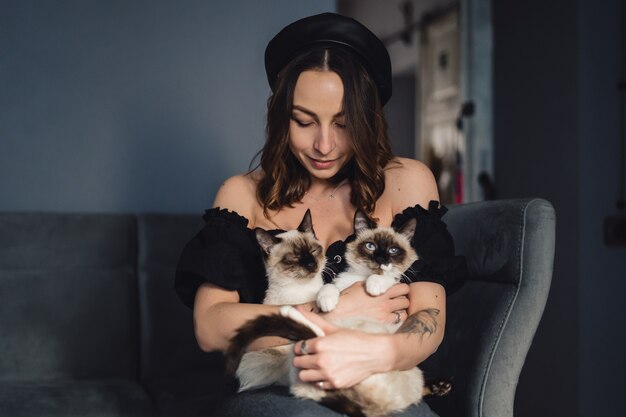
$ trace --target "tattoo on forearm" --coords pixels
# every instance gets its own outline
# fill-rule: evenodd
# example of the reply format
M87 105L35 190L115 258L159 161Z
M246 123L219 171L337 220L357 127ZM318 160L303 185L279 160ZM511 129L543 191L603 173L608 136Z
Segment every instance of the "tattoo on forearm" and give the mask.
M426 335L430 336L436 332L438 326L437 317L440 313L440 309L430 308L428 309L421 310L409 316L398 330L397 333L413 333L421 335L420 340Z

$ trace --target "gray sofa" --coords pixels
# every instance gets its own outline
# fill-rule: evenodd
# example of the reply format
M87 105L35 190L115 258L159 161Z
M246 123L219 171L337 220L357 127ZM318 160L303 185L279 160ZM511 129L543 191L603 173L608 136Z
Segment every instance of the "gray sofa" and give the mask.
M200 216L31 213L0 213L0 416L210 416L212 398L233 389L235 381L229 379L212 385L209 372L217 356L200 352L194 340L191 312L178 300L173 289L174 268L182 247L202 225ZM468 256L469 282L448 300L448 326L445 341L436 354L422 366L427 375L449 377L454 381L454 390L448 397L430 402L440 416L511 416L516 382L545 304L550 281L554 243L554 211L544 200L513 200L453 206L444 218L456 240L457 252Z

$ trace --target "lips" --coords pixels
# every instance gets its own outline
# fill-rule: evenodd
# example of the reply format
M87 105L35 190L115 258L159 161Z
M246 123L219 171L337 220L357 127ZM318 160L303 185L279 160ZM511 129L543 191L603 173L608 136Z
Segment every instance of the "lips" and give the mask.
M317 169L323 170L325 169L329 169L333 167L337 160L320 160L312 158L309 157L309 161L310 160L312 165Z

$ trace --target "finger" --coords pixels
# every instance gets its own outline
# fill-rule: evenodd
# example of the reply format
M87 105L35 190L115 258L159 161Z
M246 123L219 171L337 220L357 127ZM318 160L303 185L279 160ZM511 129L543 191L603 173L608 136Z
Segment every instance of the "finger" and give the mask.
M311 355L302 355L298 356L293 356L292 363L294 367L303 370L320 370L318 360L315 356Z
M392 311L404 310L408 309L410 305L410 300L406 297L398 297L391 300L390 301L390 306Z
M311 382L324 381L326 377L322 371L315 369L302 369L298 374L299 379L304 382Z
M409 285L402 283L401 283L393 285L391 288L388 289L387 293L386 293L389 298L394 298L402 296L408 296L410 290Z

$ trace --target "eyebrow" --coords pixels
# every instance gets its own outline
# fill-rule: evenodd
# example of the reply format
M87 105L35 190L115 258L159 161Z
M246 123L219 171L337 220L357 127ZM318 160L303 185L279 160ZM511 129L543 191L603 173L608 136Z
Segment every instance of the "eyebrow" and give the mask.
M317 118L317 117L316 113L304 107L297 105L293 105L291 110L297 110L307 114L312 117ZM345 111L341 111L333 116L334 118L341 117L345 115Z

